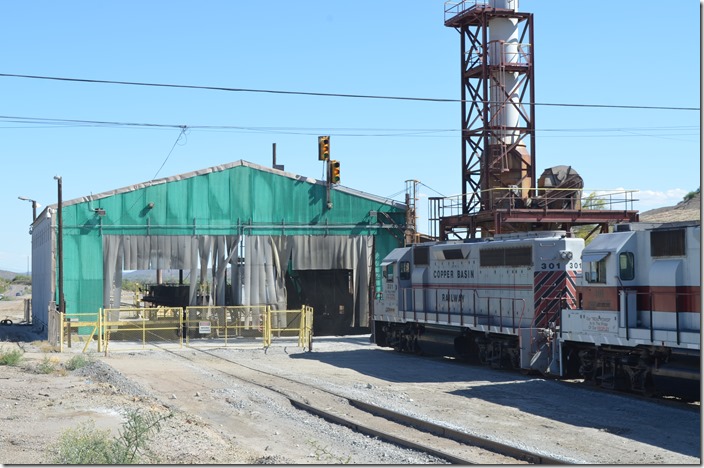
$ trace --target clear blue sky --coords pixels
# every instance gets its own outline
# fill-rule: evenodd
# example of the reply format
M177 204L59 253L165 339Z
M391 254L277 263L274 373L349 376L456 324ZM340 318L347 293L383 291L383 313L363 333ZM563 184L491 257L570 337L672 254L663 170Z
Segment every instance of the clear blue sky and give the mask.
M67 82L0 77L0 148L3 176L0 192L4 222L0 234L0 269L26 273L31 250L31 204L16 197L27 196L46 206L57 202L55 175L63 176L63 198L67 200L242 159L270 167L273 142L277 143L277 162L293 173L322 179L324 166L317 160L317 135L330 134L332 157L341 161L341 184L370 193L402 200L406 179L421 181L420 216L425 215L428 196L461 194L461 119L459 103L400 101L213 91ZM310 92L460 99L460 35L444 25L444 1L210 1L33 1L5 0L0 18L0 73L91 79ZM520 10L535 13L535 99L537 103L688 107L700 106L700 2L693 0L586 1L520 0ZM700 187L700 112L537 106L535 172L560 164L572 165L585 179L585 189L639 189L637 208L642 211L679 202L686 193ZM15 117L174 125L242 127L238 129L190 129L179 138L180 129L90 125L51 125L44 122L16 121ZM427 221L421 220L419 229L427 233Z

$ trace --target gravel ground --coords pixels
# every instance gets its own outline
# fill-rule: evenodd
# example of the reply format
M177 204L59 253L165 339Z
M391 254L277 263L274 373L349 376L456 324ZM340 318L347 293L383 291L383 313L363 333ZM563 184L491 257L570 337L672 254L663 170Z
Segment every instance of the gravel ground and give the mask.
M222 464L441 464L439 459L403 449L334 425L291 406L285 397L236 380L212 369L215 358L187 348L177 353L197 363L164 351L122 352L114 341L109 356L94 354L92 365L70 372L62 366L80 351L76 347L62 354L56 353L44 342L32 341L31 326L0 327L0 349L24 349L23 359L17 367L0 366L0 464L29 464L52 463L55 443L64 431L91 420L97 428L119 432L127 411L148 411L169 417L150 445L155 463ZM222 349L209 351L238 364L282 375L354 398L491 439L508 441L569 462L596 464L701 464L701 424L699 412L516 374L462 365L451 361L403 355L373 346L366 337L316 338L313 352L303 352L293 344L275 343L266 353L261 349ZM55 370L47 375L39 370L52 365ZM25 341L9 342L21 335Z
M225 382L225 377L216 375L205 385L211 390L194 392L189 402L179 389L171 387L156 393L129 379L101 360L73 372L61 371L61 363L67 361L50 354L57 370L51 374L40 373L37 369L44 361L41 353L28 351L20 367L0 367L3 390L0 402L3 422L0 427L0 463L5 464L31 464L52 463L56 451L53 446L65 430L78 427L82 422L93 421L98 429L109 429L116 435L129 411L149 411L162 416L172 415L161 423L161 429L150 445L152 463L221 464L318 464L322 463L389 464L434 464L443 462L433 457L396 447L330 424L321 419L294 408L283 398L250 386ZM216 407L220 417L193 409L194 403ZM155 362L166 358L163 352L139 355Z

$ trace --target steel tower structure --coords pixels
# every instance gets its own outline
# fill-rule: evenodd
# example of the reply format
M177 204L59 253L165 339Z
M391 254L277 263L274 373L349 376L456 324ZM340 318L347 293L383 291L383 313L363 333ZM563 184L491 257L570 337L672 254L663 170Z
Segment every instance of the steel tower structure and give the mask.
M532 97L534 93L533 50L533 14L516 12L517 0L493 0L489 3L468 1L446 3L445 26L457 28L461 38L462 102L462 213L466 215L483 212L490 212L499 207L507 207L511 199L526 199L529 195L528 190L535 185L534 150L534 109ZM492 230L485 220L471 219L474 225L472 231L479 228L484 234Z
M534 51L533 14L518 12L518 0L456 0L445 3L445 25L456 29L461 36L462 192L459 213L444 216L442 207L431 207L431 212L437 213L440 226L439 238L444 239L462 229L466 237L489 236L500 232L542 229L567 229L576 224L598 224L604 233L611 222L637 220L637 210L584 210L580 203L581 185L571 192L567 189L550 192L539 188L534 162L535 157Z

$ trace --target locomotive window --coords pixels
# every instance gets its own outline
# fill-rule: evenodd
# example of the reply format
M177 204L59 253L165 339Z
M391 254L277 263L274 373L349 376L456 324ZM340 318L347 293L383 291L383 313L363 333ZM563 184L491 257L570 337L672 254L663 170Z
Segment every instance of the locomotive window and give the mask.
M680 256L685 256L685 233L684 229L678 229L676 230L671 230L651 231L650 235L651 245L651 257L657 257Z
M619 276L621 280L633 280L635 276L634 254L630 252L624 252L619 254Z
M402 261L399 265L399 275L401 280L408 280L411 278L410 267L410 262L406 261Z
M606 284L606 262L605 258L599 261L589 262L583 262L583 273L585 278L588 283L595 283Z
M386 265L384 272L384 276L388 282L393 282L394 278L394 263L389 263L391 264Z
M484 267L501 266L511 266L515 267L522 266L532 266L532 247L528 246L529 247L505 248L486 249L480 251L480 266Z
M428 246L422 246L413 248L413 260L415 265L429 265L429 250Z

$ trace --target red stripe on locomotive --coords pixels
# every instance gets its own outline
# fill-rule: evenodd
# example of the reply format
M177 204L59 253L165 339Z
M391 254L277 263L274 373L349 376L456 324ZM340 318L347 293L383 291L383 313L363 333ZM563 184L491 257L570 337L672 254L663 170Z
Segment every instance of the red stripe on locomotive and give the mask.
M576 273L573 271L540 271L534 273L534 315L533 326L538 327L547 327L549 321L559 322L560 308L566 308L573 309L577 307L576 292Z

